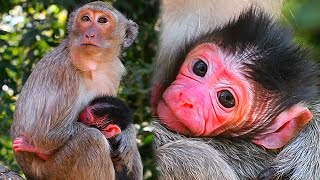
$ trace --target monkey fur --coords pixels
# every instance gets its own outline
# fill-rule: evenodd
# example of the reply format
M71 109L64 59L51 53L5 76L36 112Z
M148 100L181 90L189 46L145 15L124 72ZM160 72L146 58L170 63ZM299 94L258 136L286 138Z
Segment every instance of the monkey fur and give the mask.
M241 14L239 18L220 28L213 27L211 31L203 34L182 45L175 55L175 60L171 62L173 74L169 75L167 81L160 91L166 90L171 83L175 80L180 68L189 52L200 44L213 43L219 48L225 51L229 60L243 66L245 77L258 84L260 88L253 90L261 96L256 101L263 102L264 93L274 92L277 96L272 96L273 100L268 100L272 105L266 106L265 110L261 110L263 119L251 129L238 129L240 134L230 136L230 131L214 137L202 137L178 134L175 129L169 130L164 127L174 127L173 121L164 121L167 117L162 115L159 119L160 123L154 123L154 144L156 159L159 171L159 179L290 179L294 180L303 179L316 179L320 176L319 146L320 148L319 119L318 114L319 110L317 101L318 91L317 83L318 69L316 65L308 59L308 52L292 42L291 32L287 29L274 22L270 16L258 10L251 9ZM262 133L273 124L273 118L297 105L307 110L306 121L297 127L301 131L284 145L275 149L269 149L258 145L254 139L257 134ZM247 59L253 60L250 62L240 64ZM161 68L163 75L169 72ZM162 93L156 92L159 96L163 98ZM308 114L310 109L312 116Z
M98 129L89 127L77 121L80 112L94 97L102 95L116 95L121 78L125 74L125 69L119 58L122 47L129 47L136 37L138 32L138 25L127 18L111 6L101 1L86 4L73 12L70 16L68 23L68 37L56 48L45 56L36 66L25 84L17 101L14 119L11 129L11 135L13 139L23 136L32 144L43 153L54 154L45 162L34 153L26 152L14 152L17 162L28 179L114 179L115 174L113 164L110 155L110 144ZM123 134L129 136L127 140L133 140L134 132L131 130Z
M266 0L262 1L258 0L195 0L161 0L161 27L159 41L159 48L154 70L153 81L156 86L160 82L167 85L168 81L167 80L173 73L171 67L174 65L177 53L176 52L181 50L184 46L194 39L209 31L223 26L229 23L230 20L237 19L242 11L251 7L261 10L269 14L275 20L280 17L283 0Z
M131 111L127 105L122 101L112 96L100 96L91 101L84 111L80 114L79 121L85 124L98 129L104 134L104 130L108 128L106 127L111 124L119 126L121 130L121 133L108 139L112 150L111 153L112 160L115 168L115 175L117 180L128 179L137 180L142 179L142 167L141 158L137 148L135 137L135 130L133 124L132 125L133 117ZM91 118L90 120L86 120L87 118Z

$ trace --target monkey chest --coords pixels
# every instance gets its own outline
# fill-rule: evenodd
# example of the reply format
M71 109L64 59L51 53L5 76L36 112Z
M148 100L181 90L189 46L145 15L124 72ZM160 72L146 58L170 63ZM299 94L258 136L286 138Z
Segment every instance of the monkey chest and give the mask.
M104 95L116 95L120 82L120 76L119 78L115 75L105 72L90 72L92 73L86 75L84 79L83 84L84 93L88 94L87 95L87 96L92 97Z

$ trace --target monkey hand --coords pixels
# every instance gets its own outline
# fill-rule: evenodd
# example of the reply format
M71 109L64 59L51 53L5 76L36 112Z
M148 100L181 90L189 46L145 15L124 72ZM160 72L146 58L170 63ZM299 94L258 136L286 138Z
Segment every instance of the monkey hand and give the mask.
M115 165L118 164L122 164L124 160L124 157L127 156L127 153L130 152L130 151L132 144L126 140L125 134L123 133L122 133L118 135L108 139L109 142L112 150L111 151L111 156L113 161Z
M272 179L283 180L281 179L285 180L290 178L289 177L285 175L282 176L278 174L276 168L271 166L271 167L268 168L264 170L258 175L257 180L274 180Z
M15 138L13 142L13 149L15 153L24 152L28 152L37 154L37 156L41 159L45 161L49 159L53 154L53 152L46 152L42 151L37 148L30 142L29 141L26 137L21 136L16 138Z
M137 146L136 141L136 132L134 127L131 123L120 135L108 139L112 149L111 154L112 159L115 169L116 175L116 179L128 179L137 180L142 179L143 170L142 166L141 159Z
M275 176L276 170L272 167L270 167L264 170L259 174L257 179L260 180L270 180L275 179L274 174Z

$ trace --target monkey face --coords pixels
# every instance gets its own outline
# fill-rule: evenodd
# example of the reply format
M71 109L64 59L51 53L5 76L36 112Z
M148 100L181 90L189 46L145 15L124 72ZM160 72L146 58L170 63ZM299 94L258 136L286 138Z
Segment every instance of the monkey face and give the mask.
M279 113L271 111L277 101L277 94L271 92L265 89L259 84L253 81L247 76L245 63L250 61L243 57L249 57L246 55L241 55L226 53L223 48L212 43L204 43L195 47L186 57L176 78L164 92L157 108L157 112L162 123L170 129L185 135L189 135L195 137L207 137L219 135L232 136L238 136L245 135L249 138L252 138L252 142L270 149L276 149L282 147L293 137L298 133L305 124L311 120L312 115L307 108L299 104Z
M212 136L216 135L243 124L250 109L251 103L250 85L245 81L245 77L240 73L240 69L233 62L233 58L226 55L217 47L213 44L201 44L192 50L187 56L174 82L164 92L162 100L160 100L157 111L162 122L171 129L180 133L195 136Z
M81 122L89 126L95 126L98 122L98 121L96 117L92 112L91 108L90 107L86 107L83 111L82 110L79 116L79 122Z
M83 48L93 48L91 49L100 48L107 48L110 46L110 42L108 41L112 40L113 33L116 22L114 16L111 12L105 11L100 11L94 10L87 8L88 9L84 9L79 12L76 18L76 25L79 33L77 33L78 35L76 40L79 46Z

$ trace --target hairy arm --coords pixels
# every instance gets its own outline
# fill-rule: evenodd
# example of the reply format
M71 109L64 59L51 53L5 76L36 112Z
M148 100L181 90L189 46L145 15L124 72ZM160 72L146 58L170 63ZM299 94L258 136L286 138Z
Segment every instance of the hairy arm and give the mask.
M186 138L177 134L172 133L159 124L155 123L154 126L154 134L155 132L154 143L155 153L157 165L159 169L159 179L178 179L176 180L193 179L205 180L210 178L219 179L234 180L239 179L233 168L227 163L220 152L213 148L208 144L206 142L193 139Z
M11 132L13 138L24 136L28 139L39 149L43 151L50 151L54 150L65 143L75 131L76 127L73 126L73 122L77 120L78 113L81 109L78 97L79 95L79 85L80 83L76 73L72 74L67 72L76 72L69 69L74 67L62 57L68 57L66 46L64 43L52 52L48 53L37 65L25 84L18 100Z
M136 138L136 131L133 125L131 124L123 131L122 131L120 135L109 140L112 150L111 155L112 159L115 169L116 175L116 179L123 179L120 177L130 178L128 179L135 180L139 180L143 178L143 168L141 158L137 147Z

